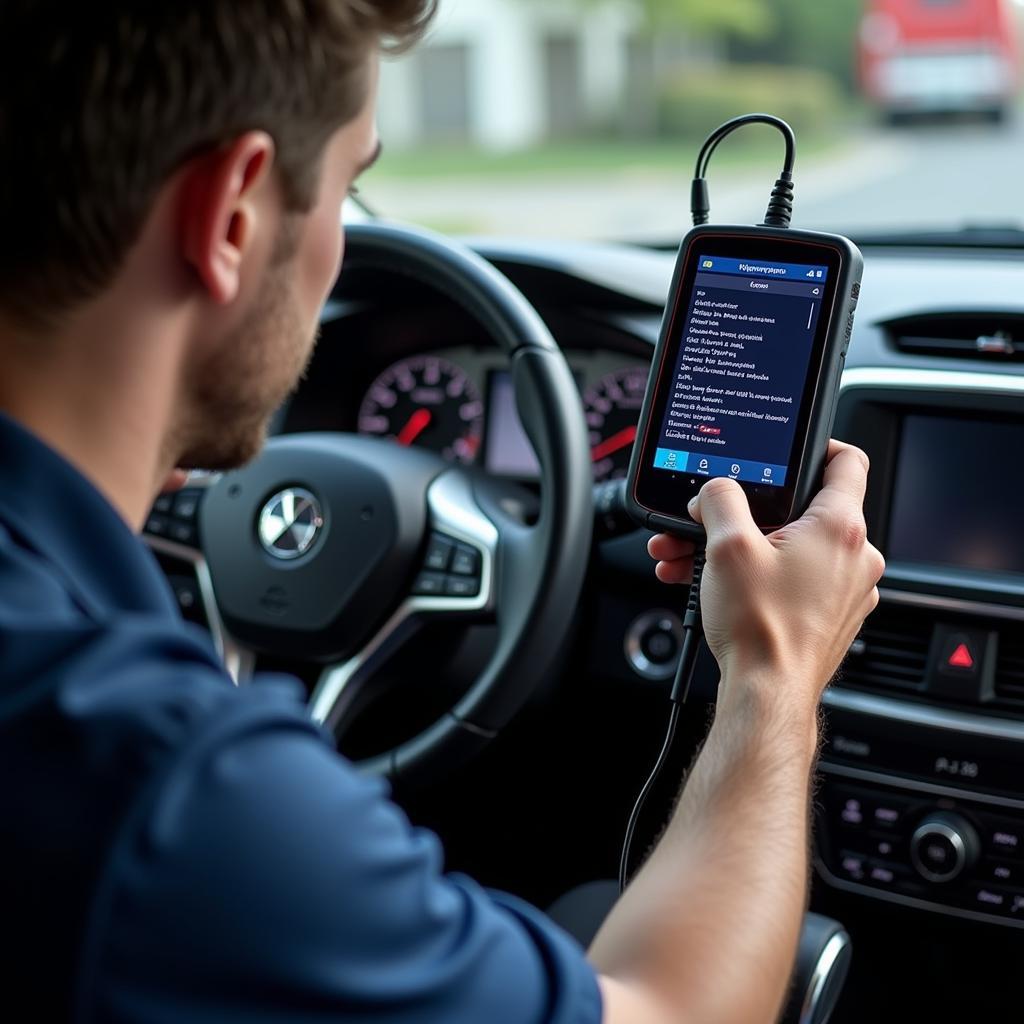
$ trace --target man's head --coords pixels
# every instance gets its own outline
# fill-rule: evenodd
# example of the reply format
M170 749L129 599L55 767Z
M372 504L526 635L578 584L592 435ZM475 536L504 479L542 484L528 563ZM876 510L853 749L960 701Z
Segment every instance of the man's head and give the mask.
M126 304L148 301L155 321L174 322L182 345L177 412L165 438L168 456L197 466L224 467L246 460L258 450L269 415L294 385L310 355L319 307L337 274L341 255L340 206L354 179L377 153L374 113L378 51L382 45L404 45L417 37L432 13L434 0L111 0L100 4L58 5L31 0L5 0L0 7L0 186L0 318L27 337L58 338L93 306L109 300L122 289Z

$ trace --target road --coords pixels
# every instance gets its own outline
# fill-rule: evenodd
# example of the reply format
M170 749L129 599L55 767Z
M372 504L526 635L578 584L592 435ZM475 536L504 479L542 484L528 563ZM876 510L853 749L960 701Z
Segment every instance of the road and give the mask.
M955 227L963 224L1024 223L1024 116L1005 126L959 123L924 125L888 130L861 130L829 151L797 163L797 219L800 225L855 233L880 229ZM425 224L453 233L589 239L665 239L681 232L689 222L689 181L684 160L678 177L660 171L531 176L521 179L498 177L375 181L369 200L388 216ZM714 220L746 222L760 219L775 171L769 164L753 169L730 168L710 177Z

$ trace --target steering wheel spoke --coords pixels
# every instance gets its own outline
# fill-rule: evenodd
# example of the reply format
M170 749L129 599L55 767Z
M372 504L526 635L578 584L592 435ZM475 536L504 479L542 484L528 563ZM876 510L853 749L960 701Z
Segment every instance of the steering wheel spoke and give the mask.
M168 575L183 614L187 616L194 610L209 629L217 652L236 685L244 685L252 678L255 662L255 653L231 635L224 623L217 603L208 564L201 547L198 528L199 512L207 491L217 478L212 476L190 478L187 486L180 491L161 494L157 499L144 527L143 539L155 556L166 565L178 563L191 574L179 580L172 571Z
M407 597L383 626L358 653L323 670L311 699L311 716L337 732L378 668L395 654L420 629L447 618L465 621L489 617L495 607L495 581L500 535L494 521L477 505L470 480L466 473L454 467L443 472L427 489L428 540L422 563Z

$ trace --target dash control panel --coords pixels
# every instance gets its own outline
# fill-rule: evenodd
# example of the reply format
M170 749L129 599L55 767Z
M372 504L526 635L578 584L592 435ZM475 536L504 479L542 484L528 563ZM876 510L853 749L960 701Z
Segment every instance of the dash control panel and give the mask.
M969 797L955 798L850 780L839 776L827 776L819 805L817 836L819 874L836 887L948 913L1024 927L1024 808L982 803Z

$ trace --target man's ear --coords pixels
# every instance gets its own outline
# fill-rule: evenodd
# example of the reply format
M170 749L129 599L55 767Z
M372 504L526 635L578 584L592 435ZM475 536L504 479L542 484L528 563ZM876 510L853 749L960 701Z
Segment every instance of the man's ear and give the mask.
M273 164L275 150L272 138L264 132L252 131L240 137L229 146L198 158L186 172L180 209L183 254L214 302L226 305L234 300L240 288L242 262L252 241L260 216L267 214L256 201L259 187L266 179Z

